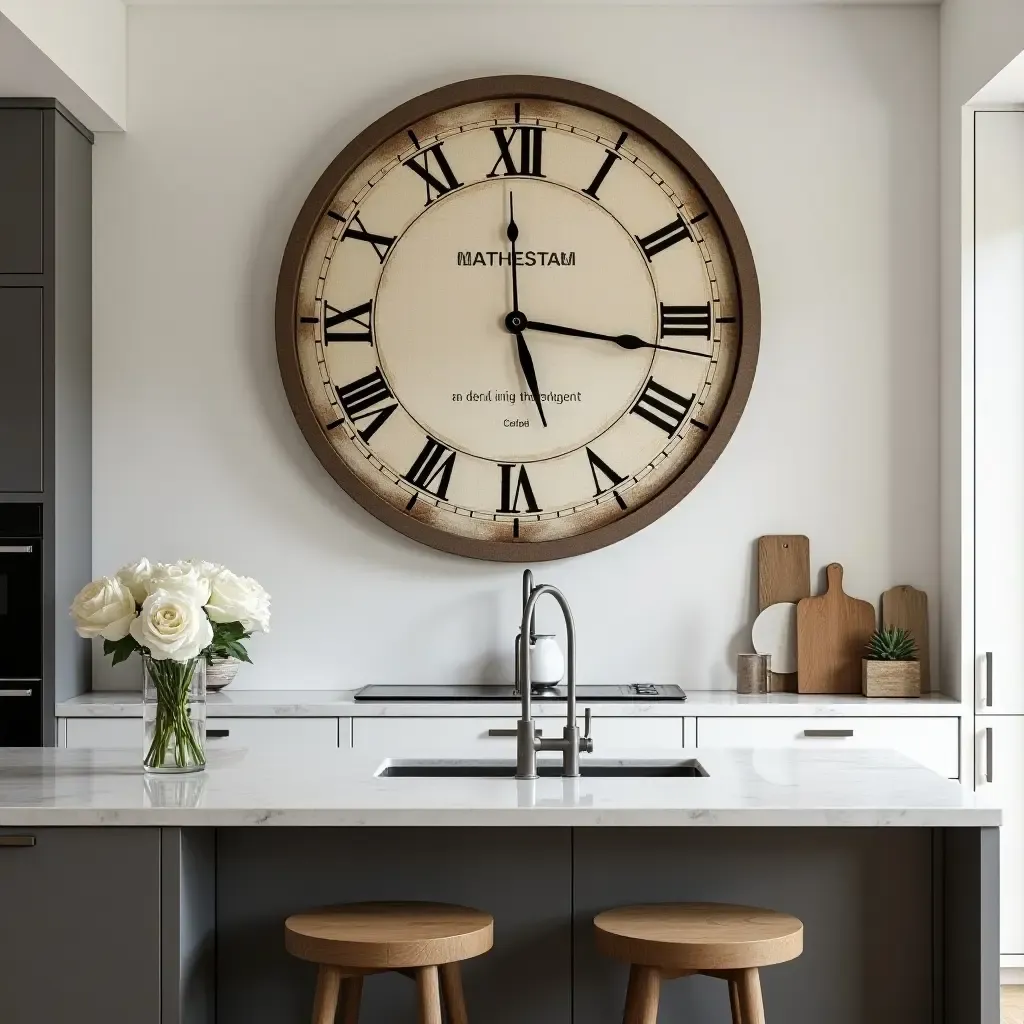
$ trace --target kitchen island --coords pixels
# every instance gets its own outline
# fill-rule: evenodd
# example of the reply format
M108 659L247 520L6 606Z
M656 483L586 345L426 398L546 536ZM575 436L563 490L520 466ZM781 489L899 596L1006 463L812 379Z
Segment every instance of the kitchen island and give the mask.
M257 1024L308 1019L313 971L283 952L282 919L302 907L361 899L434 899L476 905L495 915L495 949L465 968L471 1018L483 1024L610 1024L621 1016L625 971L597 957L589 923L600 909L626 903L697 899L759 904L796 914L806 923L805 954L763 974L768 1020L796 1024L998 1024L998 811L978 804L971 793L899 755L878 751L707 750L643 752L644 761L698 760L707 776L675 778L496 779L379 777L387 762L348 750L276 756L228 749L216 751L206 772L184 777L146 777L138 767L139 751L0 750L0 897L8 934L20 936L0 965L0 998L5 1020L77 1021L83 1008L109 1023ZM723 1023L729 1014L717 981L701 977L666 986L662 1018ZM367 986L363 1024L412 1020L412 993L404 979L384 977ZM39 918L43 896L60 909L54 921ZM641 755L602 752L601 763L627 761ZM53 963L73 965L51 978Z

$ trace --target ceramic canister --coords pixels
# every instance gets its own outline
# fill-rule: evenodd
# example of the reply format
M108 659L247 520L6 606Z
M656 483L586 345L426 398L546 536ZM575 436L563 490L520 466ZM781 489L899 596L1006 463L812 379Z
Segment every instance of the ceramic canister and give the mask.
M531 645L530 650L531 683L535 686L554 686L561 682L565 671L565 664L563 655L554 635L542 635L538 634Z

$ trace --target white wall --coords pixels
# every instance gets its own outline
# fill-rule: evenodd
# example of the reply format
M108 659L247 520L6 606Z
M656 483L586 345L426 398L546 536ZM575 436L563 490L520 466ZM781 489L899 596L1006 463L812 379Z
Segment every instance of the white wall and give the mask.
M17 36L0 30L0 95L53 95L62 100L87 126L96 130L117 130L125 126L126 102L126 10L122 0L0 0L0 24L0 28L14 29L33 45L36 52L23 48Z
M1024 49L1024 5L1018 0L945 0L941 9L941 383L941 571L942 585L941 628L944 687L972 699L977 660L975 655L974 610L973 315L972 237L973 227L973 115L966 105Z
M99 138L95 154L95 569L108 572L132 557L208 556L258 577L274 592L275 631L251 644L257 664L244 678L253 687L357 685L382 680L466 681L509 673L519 597L519 568L456 559L419 547L377 524L336 487L307 448L287 406L276 367L272 326L275 283L283 245L301 203L326 164L357 131L406 97L460 78L516 71L561 75L615 91L655 113L682 134L714 168L746 223L761 278L765 327L757 379L741 426L715 469L678 508L641 534L605 551L540 568L540 577L564 588L577 615L583 681L651 680L700 687L732 687L734 655L749 642L756 537L769 532L809 533L814 568L836 559L846 564L848 590L873 600L890 584L912 582L935 595L938 582L938 180L938 13L931 8L541 8L132 8L129 18L129 134ZM126 679L104 669L100 685Z

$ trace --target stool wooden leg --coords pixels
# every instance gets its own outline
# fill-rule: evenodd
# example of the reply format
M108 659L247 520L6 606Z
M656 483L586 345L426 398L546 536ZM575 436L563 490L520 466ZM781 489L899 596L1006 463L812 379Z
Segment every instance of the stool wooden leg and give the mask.
M358 1024L363 983L363 976L346 977L342 983L341 996L341 1024Z
M660 972L656 968L640 965L631 965L623 1024L657 1024L660 990Z
M312 1019L312 1024L334 1024L342 975L341 969L331 965L320 965L319 967Z
M468 1017L463 990L460 966L458 962L443 965L439 968L441 985L443 992L447 1024L468 1024Z
M758 970L754 968L735 972L739 994L739 1002L742 1018L742 1024L765 1024L765 1018Z
M732 1024L744 1024L740 1000L739 982L733 977L729 976L728 983L732 1020Z
M437 966L416 968L416 975L419 1015L419 1024L443 1024L440 1001L439 975Z

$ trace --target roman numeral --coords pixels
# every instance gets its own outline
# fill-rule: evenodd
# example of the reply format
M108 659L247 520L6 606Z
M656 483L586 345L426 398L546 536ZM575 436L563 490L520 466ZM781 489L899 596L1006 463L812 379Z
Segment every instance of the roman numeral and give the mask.
M689 229L679 214L676 218L668 224L654 232L644 237L634 236L641 246L648 260L652 261L654 256L680 241L691 237Z
M381 263L385 260L388 250L395 241L395 237L384 236L367 231L359 215L357 214L352 218L352 222L356 227L351 226L346 230L345 238L351 238L371 243Z
M424 179L426 190L426 205L462 185L456 176L442 151L442 143L439 142L407 161L404 165ZM431 169L431 154L443 179L439 178ZM432 189L436 196L432 196Z
M710 302L702 306L668 306L663 303L660 304L661 316L661 337L682 336L701 337L709 341L711 340L711 306Z
M357 433L364 442L368 442L373 435L387 420L398 406L378 367L370 374L354 381L344 387L336 387L339 401L345 412L353 423L363 419L370 419L369 424Z
M424 447L405 476L405 480L445 501L456 457L456 453L437 440L428 435Z
M613 469L587 446L586 451L595 488L595 498L607 490L616 487L626 479ZM603 485L597 476L599 472L609 482ZM620 507L625 508L625 502L616 494Z
M583 190L586 194L591 195L595 200L598 199L598 191L614 164L618 161L619 157L617 153L606 150L606 157L590 186Z
M648 381L643 391L630 411L640 416L671 435L681 426L695 399L695 393L687 399L668 388L657 383L652 377Z
M544 177L541 170L542 162L542 143L544 128L521 126L507 130L501 127L491 128L499 148L499 157L487 177L495 177L499 166L504 165L503 175L530 175ZM512 152L512 146L518 134L519 140L519 157L518 164Z
M327 345L333 342L364 342L372 344L371 321L372 300L347 310L339 310L325 302L324 333L324 340ZM341 324L350 322L357 326L361 330L331 330Z
M520 512L536 513L541 511L536 501L531 483L525 466L519 466L514 495L512 491L512 472L516 468L514 464L499 464L501 475L501 507L495 511L510 514ZM521 497L525 501L526 505L525 509L519 509L519 502Z

